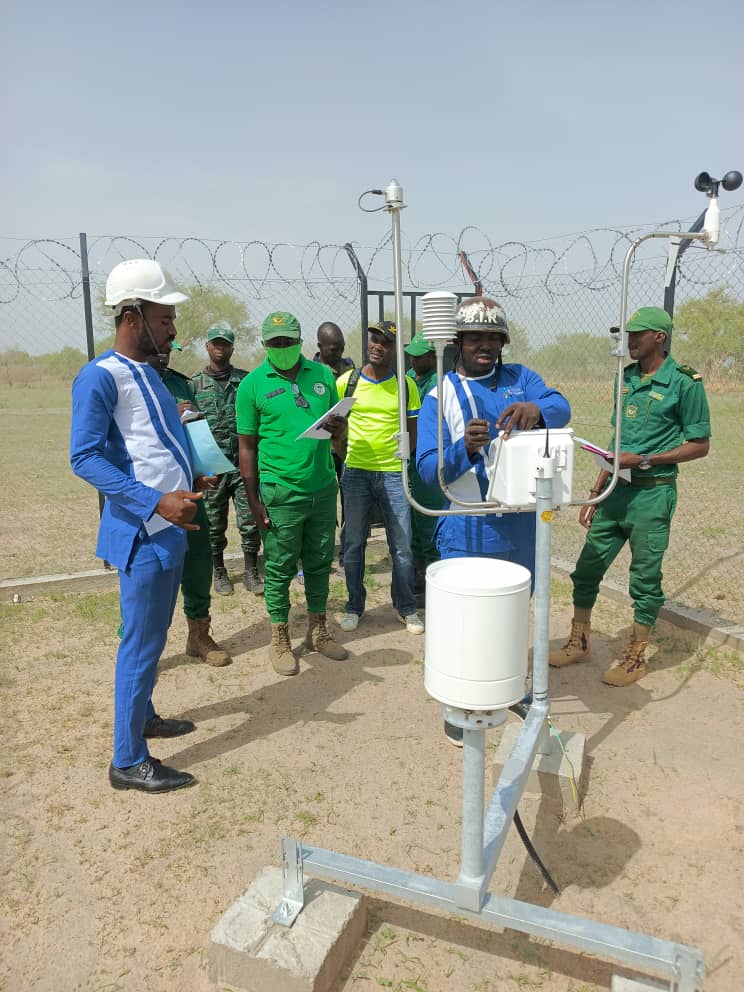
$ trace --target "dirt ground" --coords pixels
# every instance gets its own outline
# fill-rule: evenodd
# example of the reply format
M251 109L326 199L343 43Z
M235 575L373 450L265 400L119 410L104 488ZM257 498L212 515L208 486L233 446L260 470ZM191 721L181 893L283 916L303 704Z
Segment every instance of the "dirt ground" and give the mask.
M389 567L377 548L370 571L370 608L355 634L341 636L351 651L344 664L308 654L296 679L277 678L267 662L268 626L262 604L243 589L214 603L214 633L234 655L234 665L216 671L183 656L185 621L178 607L154 699L162 715L192 718L199 728L187 738L154 742L153 754L198 776L198 787L167 796L111 791L107 781L112 725L112 680L118 613L116 592L64 593L1 605L3 838L0 988L9 992L171 992L215 992L206 975L206 951L212 926L265 865L278 864L281 837L294 836L328 849L447 879L459 870L460 753L442 737L440 707L423 692L423 638L405 633L388 605ZM523 800L522 818L562 892L553 898L513 831L492 880L491 891L703 948L706 956L706 992L735 992L744 974L744 785L740 756L744 695L744 662L732 651L710 648L668 625L660 624L652 674L625 690L603 687L598 676L627 633L628 610L602 600L595 613L594 661L552 675L553 718L557 728L585 733L589 766L583 816L557 816L542 802ZM339 984L338 992L369 992L380 987L413 992L605 991L617 966L509 932L495 932L419 909L372 901L366 941ZM565 634L570 613L567 584L555 580L553 636ZM295 643L305 629L302 590L296 589L292 625ZM332 607L343 608L344 582L337 576L332 585ZM501 730L488 734L491 756Z

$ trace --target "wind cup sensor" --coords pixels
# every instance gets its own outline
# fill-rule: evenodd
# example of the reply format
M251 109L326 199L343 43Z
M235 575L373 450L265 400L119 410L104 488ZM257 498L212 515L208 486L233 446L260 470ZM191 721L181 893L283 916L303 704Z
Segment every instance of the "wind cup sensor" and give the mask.
M708 248L713 248L718 244L720 229L720 213L718 205L718 191L721 184L726 191L734 191L742 185L742 175L740 171L733 170L726 173L721 180L713 178L706 172L699 173L694 180L694 185L697 190L706 194L711 201L706 211L703 227L705 237L704 241Z

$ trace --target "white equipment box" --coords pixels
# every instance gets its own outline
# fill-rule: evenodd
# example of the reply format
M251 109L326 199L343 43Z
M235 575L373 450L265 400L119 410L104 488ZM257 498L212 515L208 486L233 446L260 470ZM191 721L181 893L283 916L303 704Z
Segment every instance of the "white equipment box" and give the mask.
M535 480L545 469L544 457L547 452L552 460L553 486L553 500L556 507L570 503L572 496L572 483L574 452L573 430L569 428L562 429L521 431L513 434L505 442L500 435L491 442L486 460L486 466L489 479L488 500L495 500L509 507L527 507L536 503Z

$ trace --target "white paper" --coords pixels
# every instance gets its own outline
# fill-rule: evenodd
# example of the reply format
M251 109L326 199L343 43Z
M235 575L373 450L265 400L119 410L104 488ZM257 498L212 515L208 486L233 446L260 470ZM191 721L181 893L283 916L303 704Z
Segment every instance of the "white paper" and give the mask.
M613 465L608 460L597 454L593 454L592 456L599 468L610 473L613 473ZM621 469L618 474L619 478L627 482L631 481L631 469Z
M194 476L203 476L219 475L236 471L236 467L225 456L217 444L206 420L200 419L183 425L189 445Z
M342 398L330 409L319 418L314 423L298 436L297 440L302 438L306 438L318 440L331 438L331 434L320 426L324 422L331 416L346 417L349 411L356 400L355 396Z
M185 409L181 415L181 423L184 424L194 421L203 417L203 415L199 410L193 410Z

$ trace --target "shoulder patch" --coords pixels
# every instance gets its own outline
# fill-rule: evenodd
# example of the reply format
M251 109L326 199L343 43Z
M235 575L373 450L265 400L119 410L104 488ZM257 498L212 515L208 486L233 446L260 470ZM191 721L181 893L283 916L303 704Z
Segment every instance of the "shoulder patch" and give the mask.
M683 374L694 380L699 381L703 380L701 374L689 365L678 365L678 371Z

